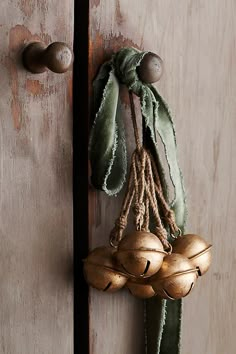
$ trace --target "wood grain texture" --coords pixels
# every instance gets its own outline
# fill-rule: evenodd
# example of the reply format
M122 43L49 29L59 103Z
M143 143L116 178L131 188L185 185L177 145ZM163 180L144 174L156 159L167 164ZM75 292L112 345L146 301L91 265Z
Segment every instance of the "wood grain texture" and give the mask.
M147 1L135 0L90 0L90 38L91 42L90 61L92 78L102 61L121 46L130 45L155 52L164 59L165 71L157 87L169 103L174 114L179 148L179 158L185 179L189 212L187 231L201 234L214 245L214 260L210 271L199 281L195 290L184 302L184 313L182 343L182 354L234 354L236 345L236 338L234 334L236 326L235 293L236 276L234 269L236 262L236 240L234 234L236 223L235 215L236 209L236 166L233 159L236 153L235 141L236 122L235 117L236 105L235 94L236 90L235 59L236 4L234 0L227 0L223 6L221 1L189 0L178 1L172 0L151 0ZM91 354L143 354L143 334L142 303L132 298L128 294L106 295L91 290L90 301L90 314ZM90 198L91 237L90 242L91 248L107 242L110 229L119 209L120 198L107 198L101 193L92 192ZM129 121L129 114L126 110L125 121ZM127 127L127 134L131 137L132 131Z
M144 353L144 335L143 304L142 300L136 299L130 295L128 291L123 289L117 293L113 294L104 293L91 289L89 299L90 342L90 354L133 354ZM129 46L133 45L132 40L127 39L121 35L119 38L112 38L106 39L106 32L101 30L98 23L105 20L103 10L99 15L98 11L104 6L104 11L108 10L109 14L116 23L117 17L113 14L114 6L114 2L104 2L100 4L90 1L90 76L91 82L94 77L99 67L105 60L109 58L113 50L116 50L125 44ZM90 205L90 248L92 248L109 243L109 234L119 213L122 199L122 193L117 197L107 197L103 192L96 192L91 189L89 197ZM126 90L122 90L123 109L127 130L128 151L130 155L135 145L133 135L129 108L127 107L128 97Z
M20 59L22 49L30 40L41 39L47 43L58 40L65 41L71 46L73 35L73 0L65 1L3 0L0 6L0 73L1 77L0 96L0 249L1 266L0 271L0 302L1 306L0 317L0 354L64 354L73 352L73 290L72 267L72 153L71 72L61 76L49 72L38 75L29 74L22 67Z

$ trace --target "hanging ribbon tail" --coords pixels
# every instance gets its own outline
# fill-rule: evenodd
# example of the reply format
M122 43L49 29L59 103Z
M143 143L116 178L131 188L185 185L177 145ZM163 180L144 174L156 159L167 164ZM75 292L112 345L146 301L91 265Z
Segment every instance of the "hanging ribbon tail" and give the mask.
M171 179L174 189L174 199L170 204L172 209L175 213L176 223L183 233L187 215L186 201L182 175L181 171L178 164L176 139L174 126L171 114L166 103L153 86L149 85L145 87L141 96L141 106L144 124L144 138L145 144L152 152L156 159L165 196L168 199L168 188L167 190L164 171L158 149L157 133L163 145ZM147 347L147 354L161 353L162 354L178 354L180 350L181 324L182 316L182 300L167 300L165 301L154 298L146 301L146 325Z
M170 205L175 214L175 219L178 226L183 232L186 223L187 213L186 199L182 173L178 163L177 152L176 135L173 121L168 107L163 98L159 94L153 86L150 86L150 90L151 90L155 98L154 107L154 123L155 129L158 133L160 137L164 147L166 159L168 164L170 176L174 189L174 198ZM157 147L157 141L156 144Z
M153 297L152 299L146 300L144 304L145 318L145 334L146 350L146 354L153 354L160 353L163 330L165 322L166 314L166 300L161 299L157 297ZM170 351L169 354L173 352Z
M91 131L89 148L90 154L90 159L92 171L91 181L95 188L105 191L109 195L116 195L122 188L125 180L127 169L127 158L124 128L121 113L121 104L119 98L119 83L110 64L111 63L105 63L101 68L93 86L94 90L94 103L96 114L94 123Z
M183 303L182 299L173 301L171 300L166 300L166 310L165 323L163 327L163 331L162 335L160 351L161 354L180 354L181 333L182 311L182 307Z

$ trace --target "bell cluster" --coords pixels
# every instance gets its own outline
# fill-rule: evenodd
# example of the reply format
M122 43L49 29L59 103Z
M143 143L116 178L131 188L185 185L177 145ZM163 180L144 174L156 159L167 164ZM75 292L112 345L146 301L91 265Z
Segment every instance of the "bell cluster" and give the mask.
M115 292L124 287L128 288L132 295L141 298L150 298L154 296L158 296L165 299L175 300L187 296L192 290L197 281L198 277L204 275L210 267L211 261L211 246L201 237L194 234L187 234L179 237L172 243L172 253L166 253L161 242L156 235L145 231L136 231L122 238L116 250L114 247L99 247L93 250L84 261L84 273L87 283L91 286L99 290L106 292Z

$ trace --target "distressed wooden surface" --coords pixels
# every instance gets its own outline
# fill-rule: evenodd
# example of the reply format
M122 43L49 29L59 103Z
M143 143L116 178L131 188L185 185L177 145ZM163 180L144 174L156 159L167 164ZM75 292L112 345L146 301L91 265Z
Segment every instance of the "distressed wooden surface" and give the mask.
M199 233L214 244L214 258L212 267L206 276L199 280L197 287L189 297L185 299L182 342L182 354L234 354L236 345L236 310L234 305L236 276L234 269L236 262L235 216L236 208L236 166L233 159L236 153L236 142L235 138L236 124L235 116L236 106L235 94L236 90L235 60L236 4L234 0L227 0L222 6L222 1L188 0L179 1L169 0L151 0L147 1L135 0L90 0L90 39L91 43L90 62L92 78L103 60L120 47L130 45L155 52L163 58L165 66L165 72L157 87L164 96L174 112L179 149L179 158L185 179L189 212L187 231ZM101 294L95 290L90 293L90 354L143 354L143 329L142 302L123 292L113 295ZM120 198L107 198L101 193L90 192L90 205L91 231L90 246L94 247L108 242L108 234L120 205ZM126 111L126 121L129 121L129 111ZM132 136L132 131L128 127L128 135Z
M0 7L0 74L1 78L0 95L0 258L0 302L1 306L0 317L0 354L60 354L73 354L73 292L72 269L72 158L71 71L61 76L49 72L38 75L29 74L21 67L20 56L23 46L30 41L41 39L47 43L58 40L72 44L73 32L73 0L66 1L2 0Z

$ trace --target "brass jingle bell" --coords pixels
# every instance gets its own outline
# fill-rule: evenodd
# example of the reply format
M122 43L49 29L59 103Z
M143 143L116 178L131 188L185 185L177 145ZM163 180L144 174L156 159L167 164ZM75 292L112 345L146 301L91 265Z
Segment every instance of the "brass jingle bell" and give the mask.
M84 261L84 275L86 280L88 284L97 289L108 292L114 292L118 290L124 286L127 281L127 276L119 270L119 266L115 264L113 256L115 250L110 247L98 247L92 251Z
M124 271L130 276L143 278L152 276L159 270L162 264L164 256L167 254L164 250L161 242L156 235L149 232L143 231L137 231L125 236L119 243L117 252L115 256Z
M176 239L173 243L173 252L181 254L190 259L194 267L197 267L199 275L205 274L208 270L210 266L212 258L211 249L212 245L208 244L203 238L197 235L193 234L187 234Z
M162 266L158 273L148 280L152 286L157 295L163 298L172 300L179 299L186 296L190 293L196 282L198 276L197 269L193 267L191 261L186 257L182 255L176 253L172 253L164 258Z
M127 281L126 286L129 290L132 295L139 298L145 299L150 298L156 295L154 290L150 284L149 285L146 279L138 279L132 278Z

